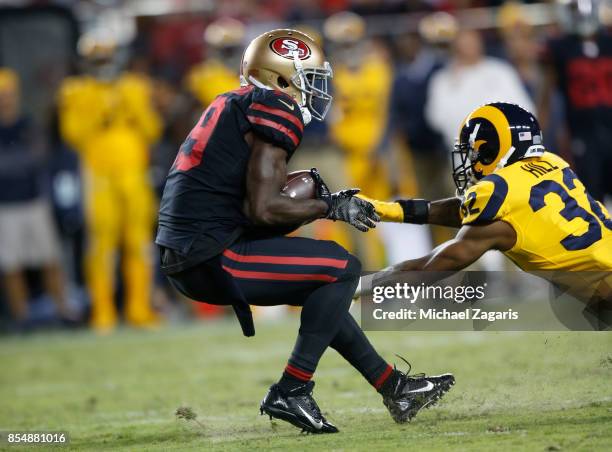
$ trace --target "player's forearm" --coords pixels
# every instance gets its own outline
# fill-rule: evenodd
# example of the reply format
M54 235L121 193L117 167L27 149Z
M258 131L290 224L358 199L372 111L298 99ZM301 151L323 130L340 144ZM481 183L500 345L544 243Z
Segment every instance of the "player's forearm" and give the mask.
M426 268L427 262L431 259L431 255L427 255L420 258L412 259L396 264L390 267L393 272L412 271L422 271Z
M285 150L257 139L253 146L247 172L247 191L245 212L249 218L256 226L271 227L300 225L313 220L325 217L329 209L329 204L319 199L296 199L283 195L281 191L286 182L287 174L286 164L287 154Z
M439 261L432 261L433 253L420 258L408 260L389 267L368 277L366 280L370 280L366 283L360 282L364 286L360 286L356 296L368 295L371 291L371 288L375 285L393 284L398 281L405 281L410 278L416 278L415 282L429 284L448 276L444 273L439 272L458 270L458 268L438 268Z
M298 200L279 194L278 196L258 203L249 209L249 216L255 225L264 226L275 226L298 225L325 217L329 206L323 201L315 199L303 200Z
M376 273L362 277L355 294L355 298L370 294L374 286L392 285L399 281L406 282L414 279L414 284L430 284L450 276L449 272L454 272L462 269L457 262L450 262L443 259L436 259L432 253L420 258L408 260L384 269Z
M461 202L460 198L454 197L430 202L427 223L429 224L460 228L462 224L460 213Z
M460 209L461 203L460 198L449 198L430 202L425 200L415 199L400 200L392 202L385 202L372 199L362 195L358 196L372 203L375 207L376 211L381 217L381 221L388 222L440 225L459 228L461 225Z
M511 228L505 222L495 222L487 225L477 226L465 226L460 230L455 238L438 246L427 255L421 258L403 262L394 266L393 270L404 271L419 271L452 272L462 270L475 262L486 252L493 249L507 249L513 244Z
M393 271L430 271L439 272L458 271L463 269L476 260L468 253L464 250L462 245L454 240L452 240L441 245L435 249L429 254L420 258L408 260L395 265L391 267Z

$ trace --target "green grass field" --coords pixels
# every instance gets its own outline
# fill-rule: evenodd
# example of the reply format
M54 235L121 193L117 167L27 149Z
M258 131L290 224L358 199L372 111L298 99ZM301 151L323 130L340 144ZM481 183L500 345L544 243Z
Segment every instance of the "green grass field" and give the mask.
M612 450L612 333L373 333L368 335L389 361L399 352L412 362L414 371L433 373L452 371L458 383L435 408L423 411L409 425L394 425L377 395L365 381L332 350L325 355L317 373L315 395L326 416L342 430L338 435L305 436L292 426L258 415L258 405L268 386L279 376L296 335L297 317L278 324L259 325L256 338L243 338L234 322L167 327L155 332L121 331L109 337L98 337L89 332L44 334L23 338L0 339L0 430L68 430L73 450L113 450L294 449L388 450L394 448L417 450L549 450ZM191 406L202 426L174 417L177 407Z

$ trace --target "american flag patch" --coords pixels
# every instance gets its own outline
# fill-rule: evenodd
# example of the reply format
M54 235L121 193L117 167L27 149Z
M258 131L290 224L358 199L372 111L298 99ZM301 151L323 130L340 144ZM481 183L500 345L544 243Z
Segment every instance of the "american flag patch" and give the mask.
M519 132L518 137L519 141L528 141L532 139L532 135L530 131L525 131L527 132Z

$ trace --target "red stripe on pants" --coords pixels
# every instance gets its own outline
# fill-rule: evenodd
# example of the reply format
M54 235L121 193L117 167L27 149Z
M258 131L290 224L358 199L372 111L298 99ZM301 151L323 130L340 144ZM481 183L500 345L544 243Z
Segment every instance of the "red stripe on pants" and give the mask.
M347 267L348 260L330 258L310 257L269 256L263 255L241 255L230 250L226 249L223 253L224 256L234 261L244 263L258 263L279 264L294 265L317 266L333 267L334 268L343 269Z
M322 274L305 274L283 273L237 270L223 265L222 268L233 276L238 278L249 279L269 280L286 281L316 281L335 282L338 277Z

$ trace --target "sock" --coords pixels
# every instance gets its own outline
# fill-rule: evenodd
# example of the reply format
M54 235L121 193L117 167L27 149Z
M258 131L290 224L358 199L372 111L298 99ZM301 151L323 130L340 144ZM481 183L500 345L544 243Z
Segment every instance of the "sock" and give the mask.
M373 385L377 391L383 396L391 393L394 391L397 380L396 370L389 365L385 370L375 382Z
M334 282L320 286L309 294L302 307L300 327L294 348L279 384L282 390L290 390L302 385L310 380L322 355L338 332L343 319L347 315L355 289L358 283L361 266L358 260L352 255L343 253L347 259L347 264L340 276Z
M313 374L304 370L298 368L288 363L278 383L282 391L288 392L298 387L303 385L311 380Z
M378 391L383 386L393 372L393 368L377 353L353 317L348 312L343 319L337 334L334 338L330 345L344 357L354 368L358 370L371 385Z

